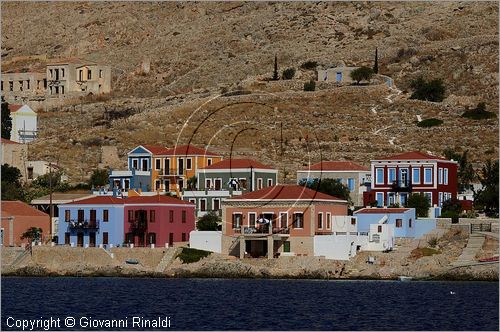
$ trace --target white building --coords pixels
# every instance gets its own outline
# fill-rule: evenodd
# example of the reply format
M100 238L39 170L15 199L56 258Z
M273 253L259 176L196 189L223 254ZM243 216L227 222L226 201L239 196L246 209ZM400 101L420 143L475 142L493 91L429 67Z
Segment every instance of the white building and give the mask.
M37 134L37 113L32 110L28 105L16 105L10 104L9 109L12 120L11 139L12 141L20 143L28 143L32 141L36 138Z

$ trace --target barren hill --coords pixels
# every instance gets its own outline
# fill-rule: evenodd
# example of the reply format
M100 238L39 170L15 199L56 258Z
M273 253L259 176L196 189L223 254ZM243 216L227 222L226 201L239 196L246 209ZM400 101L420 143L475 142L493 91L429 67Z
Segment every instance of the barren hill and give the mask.
M407 3L396 2L260 3L231 2L223 3L116 3L92 2L64 3L2 3L2 62L18 56L45 54L49 57L77 56L109 64L114 68L114 93L105 101L65 107L40 114L41 138L30 147L30 158L59 159L74 181L84 179L99 161L100 145L117 145L121 156L138 143L153 143L171 146L177 142L209 145L229 156L232 144L236 153L252 156L288 172L291 181L298 166L321 159L350 159L366 164L371 157L412 149L440 153L447 147L471 150L476 163L498 156L498 120L475 121L461 118L460 113L482 101L498 115L498 3L479 2ZM303 82L314 76L314 72L299 69L304 61L316 61L321 67L343 62L349 65L372 65L375 47L379 49L379 66L381 72L394 78L396 86L404 92L397 97L385 85L340 87L319 84L317 92L301 92ZM447 98L442 104L408 100L409 82L419 75L430 78L443 78L447 91ZM275 53L278 57L280 71L291 66L299 70L293 81L266 82L265 77L271 77ZM424 129L416 126L416 114L424 118L437 117L445 122L439 127ZM3 69L36 66L41 63L12 61ZM221 91L244 90L246 94L215 98ZM145 74L140 71L142 61L151 62L151 72ZM103 115L105 109L114 111L120 119L110 120ZM283 129L283 156L281 152L281 125Z

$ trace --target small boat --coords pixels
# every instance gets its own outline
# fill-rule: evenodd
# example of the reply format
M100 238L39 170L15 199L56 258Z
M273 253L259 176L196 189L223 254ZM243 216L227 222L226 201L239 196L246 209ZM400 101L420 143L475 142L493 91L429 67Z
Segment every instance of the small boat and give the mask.
M128 264L139 264L139 261L136 259L127 259L125 262Z
M410 281L414 278L407 276L400 276L398 277L399 281Z
M492 257L479 259L479 262L498 262L499 260L499 256L494 256Z

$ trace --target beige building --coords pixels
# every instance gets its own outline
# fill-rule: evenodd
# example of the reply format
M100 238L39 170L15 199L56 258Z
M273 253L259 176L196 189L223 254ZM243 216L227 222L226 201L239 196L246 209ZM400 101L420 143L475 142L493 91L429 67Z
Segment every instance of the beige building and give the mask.
M18 168L23 176L25 175L24 172L25 163L27 156L27 145L18 143L7 139L1 138L1 164L7 164L14 167Z
M44 98L47 89L47 82L45 72L25 72L23 73L2 73L1 78L1 91L5 99L9 103L19 103L23 104L32 99Z

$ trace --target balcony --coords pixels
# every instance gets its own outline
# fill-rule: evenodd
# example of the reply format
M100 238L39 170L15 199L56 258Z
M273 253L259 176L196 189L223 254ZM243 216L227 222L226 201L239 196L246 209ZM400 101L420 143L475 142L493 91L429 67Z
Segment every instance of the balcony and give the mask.
M269 232L269 228L268 225L261 225L263 226L251 227L243 227L243 232L245 235L249 235L256 234L254 235L271 234L287 234L287 236L290 232L290 228L284 228L276 227L272 228L272 233ZM238 228L238 233L240 233L242 228ZM235 228L235 232L236 234L236 230Z
M161 176L166 176L164 177L173 176L183 176L185 172L185 170L183 169L164 169L163 172L159 173L161 172L157 173Z
M72 229L76 230L93 229L99 229L99 221L95 220L71 220L69 223L69 228Z
M146 231L147 229L147 221L145 220L133 220L135 221L131 221L129 225L131 231L141 233Z
M392 182L391 187L393 192L411 192L412 190L412 186L411 182L407 180L408 181L406 181L397 180Z

